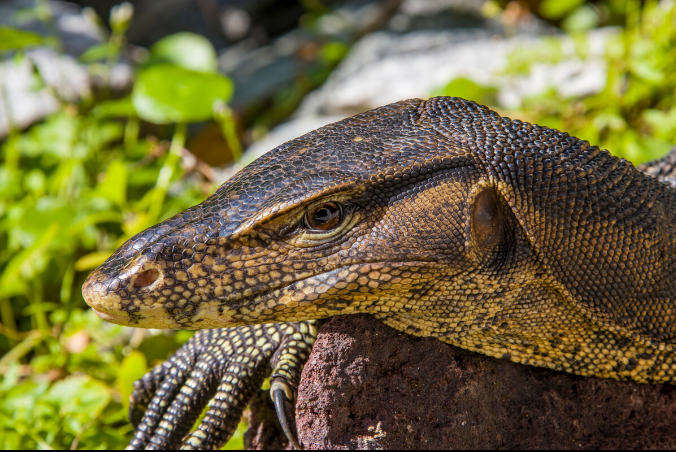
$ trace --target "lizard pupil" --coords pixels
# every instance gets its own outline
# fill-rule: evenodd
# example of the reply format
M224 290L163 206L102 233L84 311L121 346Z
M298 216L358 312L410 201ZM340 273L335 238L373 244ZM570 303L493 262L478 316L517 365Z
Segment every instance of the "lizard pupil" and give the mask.
M309 228L314 230L327 231L334 228L339 225L342 219L342 212L340 206L333 202L322 204L310 210L306 215L306 223Z

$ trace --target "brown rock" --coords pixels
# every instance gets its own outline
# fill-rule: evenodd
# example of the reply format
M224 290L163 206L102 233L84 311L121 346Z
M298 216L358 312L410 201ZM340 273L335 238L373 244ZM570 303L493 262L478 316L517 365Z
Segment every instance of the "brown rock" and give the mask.
M280 425L271 399L269 390L263 390L258 393L249 404L249 409L247 415L248 428L243 437L244 446L246 450L290 450L291 446L288 441Z
M658 384L648 385L580 377L491 358L452 347L432 338L414 338L385 326L368 315L335 317L323 327L303 374L298 396L296 419L300 442L308 449L371 449L510 448L545 449L558 448L649 448L676 449L676 387Z

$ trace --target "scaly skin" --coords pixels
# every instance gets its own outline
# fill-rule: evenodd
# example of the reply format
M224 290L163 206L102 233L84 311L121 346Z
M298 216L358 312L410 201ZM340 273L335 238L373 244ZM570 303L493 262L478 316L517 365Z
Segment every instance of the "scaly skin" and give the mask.
M504 118L482 106L455 97L399 102L326 126L275 149L240 172L203 203L135 236L89 277L82 291L86 300L105 320L124 325L158 328L252 328L243 325L314 320L338 314L368 313L399 330L419 336L432 336L455 346L513 361L583 375L647 382L676 382L676 190L673 183L674 155L655 165L638 170L632 164L562 132ZM156 400L139 426L135 447L177 445L194 416L182 418L184 411L198 412L223 377L208 370L250 356L251 350L241 343L224 351L215 339L207 352L192 347L205 337L240 337L242 329L200 333L181 353L192 361L186 365L166 364L146 391L141 383L133 397ZM186 446L211 447L225 440L232 428L218 427L183 442ZM199 368L200 361L210 378L200 376L185 389L185 374ZM293 358L286 364L298 375L304 360ZM238 388L259 384L248 372ZM293 389L295 383L282 377L278 389ZM267 354L252 369L271 365ZM172 371L184 376L175 381L165 376ZM260 342L274 350L281 341ZM236 405L239 413L247 401L243 395ZM242 389L227 389L223 394L247 392ZM232 423L236 415L229 412L224 421Z

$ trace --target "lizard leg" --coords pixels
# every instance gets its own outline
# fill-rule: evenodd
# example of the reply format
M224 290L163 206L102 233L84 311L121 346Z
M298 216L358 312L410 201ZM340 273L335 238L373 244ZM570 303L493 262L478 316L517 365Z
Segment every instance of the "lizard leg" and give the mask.
M276 364L283 363L284 368L290 366L290 359L285 355L296 356L292 350L306 350L300 354L306 358L316 335L316 329L307 322L244 326L237 328L209 330L200 331L167 361L147 374L135 384L135 389L130 399L130 419L136 428L135 436L129 445L129 449L166 449L180 446L199 449L219 447L231 437L247 404L269 372L273 358ZM210 405L196 431L185 437L201 412L211 399ZM299 370L295 381L299 380ZM310 341L305 344L299 342Z
M269 360L276 342L270 341L264 335L264 329L268 332L276 329L279 325L260 325L255 328L253 344L250 336L243 340L249 344L246 353L233 356L228 364L225 372L221 378L218 389L210 402L204 417L195 431L191 432L183 441L182 449L217 449L230 438L237 427L244 409L254 395L260 388L264 379L269 373Z
M182 438L192 425L203 407L214 392L220 373L220 364L216 358L222 353L230 348L231 330L205 330L199 332L169 359L135 383L135 388L130 398L130 419L136 428L135 436L129 445L129 449L164 448L177 448Z
M154 368L140 379L134 382L134 390L130 397L129 410L128 416L131 424L137 430L158 388L171 372L172 368L176 370L185 366L181 366L176 362L183 357L178 353ZM173 386L179 387L177 381Z
M281 427L291 444L297 449L302 449L297 439L295 424L295 405L297 390L303 367L307 361L312 347L316 341L320 321L309 321L300 323L296 331L286 330L287 335L274 355L272 360L273 370L270 380L270 392Z
M150 440L166 413L168 405L177 395L181 388L185 383L195 362L193 348L202 341L196 336L168 360L148 373L141 379L135 382L133 391L130 397L129 418L135 429L135 435L128 448L133 449L144 449L149 446Z

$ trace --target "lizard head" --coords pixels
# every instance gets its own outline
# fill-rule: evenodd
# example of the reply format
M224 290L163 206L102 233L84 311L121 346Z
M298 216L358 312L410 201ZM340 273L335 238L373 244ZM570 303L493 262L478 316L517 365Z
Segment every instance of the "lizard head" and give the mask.
M289 321L326 317L341 313L367 312L386 317L398 314L418 319L406 324L423 332L440 326L430 319L437 310L456 310L458 321L463 323L466 302L484 308L515 284L510 268L525 269L532 253L520 233L495 176L486 171L479 150L467 135L441 126L504 119L484 107L458 99L439 98L428 101L412 100L389 105L327 126L278 147L250 165L225 184L206 201L131 238L88 278L83 288L84 299L103 318L117 324L157 328L204 328L233 326L254 322ZM486 317L494 317L494 309L482 309Z
M438 99L429 101L410 100L383 107L325 127L278 147L240 172L204 202L131 238L91 275L83 287L84 298L103 319L119 324L158 328L203 328L232 326L254 322L287 321L325 317L341 313L370 312L386 316L402 311L423 318L415 328L432 328L424 318L445 304L450 292L462 293L457 310L466 302L506 284L499 269L523 259L516 250L515 223L492 177L481 169L481 163L466 136L438 129L431 119L445 116L450 123L486 118L503 119L486 108L457 99Z
M324 127L274 149L229 180L206 201L131 238L88 278L83 288L84 299L103 318L117 324L156 328L202 329L256 323L306 320L359 312L371 313L392 325L413 334L462 338L477 331L515 328L515 332L541 327L543 317L570 324L566 311L555 307L576 295L588 280L587 260L597 258L567 252L565 247L578 240L594 241L593 232L609 225L608 220L591 209L597 182L606 190L608 171L626 173L630 165L568 134L502 117L481 105L455 98L436 98L425 101L409 100L382 107ZM547 320L548 332L558 328ZM579 305L580 313L590 306Z

